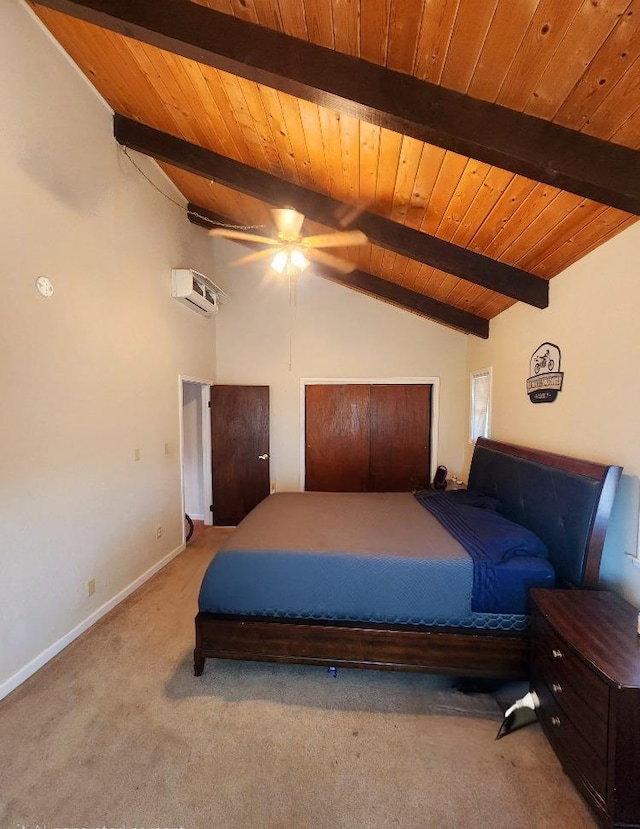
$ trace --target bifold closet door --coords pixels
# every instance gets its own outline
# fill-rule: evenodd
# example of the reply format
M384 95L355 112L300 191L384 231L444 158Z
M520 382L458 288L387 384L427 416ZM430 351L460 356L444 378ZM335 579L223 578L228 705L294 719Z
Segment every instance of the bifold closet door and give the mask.
M369 490L378 492L409 491L428 488L430 477L431 390L430 385L376 385L370 385L370 437Z
M369 478L369 404L370 394L368 385L334 384L306 385L305 409L306 437L305 489L312 491L367 491Z
M313 491L409 491L428 487L430 473L431 386L403 384L320 384L306 386L305 414L306 434L305 489Z

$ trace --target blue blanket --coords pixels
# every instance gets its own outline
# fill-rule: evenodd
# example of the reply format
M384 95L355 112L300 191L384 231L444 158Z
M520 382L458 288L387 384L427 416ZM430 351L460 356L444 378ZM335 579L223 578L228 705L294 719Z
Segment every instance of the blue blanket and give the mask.
M420 504L432 513L463 547L473 560L472 612L496 612L498 605L498 596L496 568L500 563L515 556L548 558L548 551L544 544L535 534L523 527L508 520L493 508L496 504L482 494L464 490L446 493L427 490L414 494Z

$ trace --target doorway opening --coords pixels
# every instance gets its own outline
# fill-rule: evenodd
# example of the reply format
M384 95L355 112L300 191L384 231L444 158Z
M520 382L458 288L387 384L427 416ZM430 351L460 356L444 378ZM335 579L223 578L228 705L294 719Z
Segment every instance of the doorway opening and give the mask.
M202 522L206 525L212 525L212 493L210 381L180 376L179 382L179 393L182 512L190 516L192 520Z

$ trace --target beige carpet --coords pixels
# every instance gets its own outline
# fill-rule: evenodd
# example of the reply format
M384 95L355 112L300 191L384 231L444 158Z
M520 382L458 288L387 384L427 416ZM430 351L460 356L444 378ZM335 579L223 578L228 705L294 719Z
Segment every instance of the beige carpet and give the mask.
M336 679L319 667L207 661L202 678L192 676L193 619L200 576L225 530L199 531L187 551L0 704L0 817L2 829L73 827L184 827L190 829L361 827L536 829L595 829L596 824L535 724L495 742L502 713L493 697L486 694L464 695L452 689L449 680L430 676L342 669Z

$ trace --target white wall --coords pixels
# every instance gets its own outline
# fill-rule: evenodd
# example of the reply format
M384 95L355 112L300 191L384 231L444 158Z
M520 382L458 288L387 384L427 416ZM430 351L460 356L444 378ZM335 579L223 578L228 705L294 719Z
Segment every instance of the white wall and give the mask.
M195 519L204 520L204 497L202 419L202 393L200 383L183 382L183 481L185 512Z
M640 409L640 381L637 373L640 356L640 327L637 314L640 307L640 269L637 256L640 249L640 224L634 225L553 279L550 286L550 308L538 311L519 303L492 321L489 341L469 338L469 371L493 365L493 400L492 437L598 461L624 465L624 478L604 556L602 574L603 583L621 592L636 605L640 605L640 569L623 554L636 548L638 509L638 477L640 473L640 433L637 420ZM562 353L563 389L552 404L531 404L525 390L531 353L546 340L558 345Z
M0 696L10 690L131 583L180 548L182 528L179 450L179 374L214 379L214 323L195 314L169 297L170 267L191 266L206 273L212 264L206 236L188 224L185 214L153 189L128 162L112 137L112 114L47 35L26 6L16 0L4 0L0 33L0 252L0 380L4 399L0 408L1 473L0 482ZM48 300L37 294L33 282L41 273L53 280L56 294ZM166 192L171 186L153 163L137 160ZM96 595L87 597L87 581L96 578Z
M230 268L227 263L247 252L245 248L219 239L217 247L215 280L231 297L221 308L217 321L217 378L219 383L271 386L271 478L279 490L300 489L301 421L301 378L355 378L440 377L440 418L438 463L445 463L452 472L463 468L463 438L465 422L466 336L306 272L299 277L295 306L290 303L287 279L265 276L265 264ZM290 370L290 341L292 361Z

